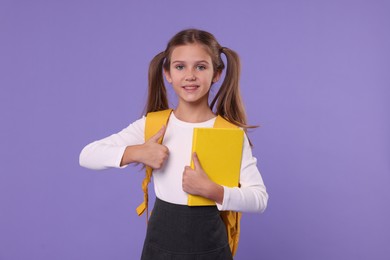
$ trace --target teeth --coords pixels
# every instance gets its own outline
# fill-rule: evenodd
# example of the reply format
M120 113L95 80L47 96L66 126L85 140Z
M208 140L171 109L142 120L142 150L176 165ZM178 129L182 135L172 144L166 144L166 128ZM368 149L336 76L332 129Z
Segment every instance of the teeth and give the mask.
M184 89L189 90L193 90L199 87L197 86L184 86Z

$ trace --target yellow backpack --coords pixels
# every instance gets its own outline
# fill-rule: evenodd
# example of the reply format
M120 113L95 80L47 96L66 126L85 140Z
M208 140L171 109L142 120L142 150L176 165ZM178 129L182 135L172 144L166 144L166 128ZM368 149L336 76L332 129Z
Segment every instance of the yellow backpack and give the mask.
M222 211L220 214L222 219L225 224L227 232L229 244L233 257L237 250L239 240L240 230L240 221L242 213L241 212L227 211ZM145 132L145 141L147 141L161 129L162 125L167 125L172 109L169 109L160 111L148 113L146 117ZM138 215L141 216L146 210L146 218L148 222L149 211L148 213L148 185L151 179L153 169L146 165L146 174L142 184L142 188L144 192L144 201L138 206L136 210ZM218 115L214 124L214 128L237 128L237 126L229 122L222 117ZM162 144L163 137L158 140L158 143Z

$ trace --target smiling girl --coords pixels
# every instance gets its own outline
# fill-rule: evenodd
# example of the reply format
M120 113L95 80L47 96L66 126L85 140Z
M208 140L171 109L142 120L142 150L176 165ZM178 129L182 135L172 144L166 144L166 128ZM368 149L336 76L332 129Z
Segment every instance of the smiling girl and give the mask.
M178 98L177 106L173 109L166 127L162 126L156 134L146 141L144 136L146 117L139 119L120 132L87 145L80 154L80 165L93 169L104 169L112 167L123 167L132 163L141 163L154 169L153 176L156 200L148 226L141 259L232 259L232 254L228 243L226 230L218 211L263 212L267 206L268 195L261 176L256 165L257 160L253 157L249 140L245 135L242 156L240 179L240 187L233 188L222 186L210 180L202 168L196 155L191 153L193 129L200 127L213 127L217 115L245 130L248 128L244 107L242 103L239 88L240 65L238 55L233 51L220 45L211 33L189 28L178 33L169 41L166 50L156 55L150 63L148 100L146 107L146 113L169 109L164 79L171 85ZM215 201L216 206L187 207L188 194L198 195ZM225 66L221 57L222 53L226 56L227 68L225 78L212 102L208 103L210 89L220 78ZM192 158L195 163L195 169L189 167ZM158 143L158 139L164 137L162 145Z

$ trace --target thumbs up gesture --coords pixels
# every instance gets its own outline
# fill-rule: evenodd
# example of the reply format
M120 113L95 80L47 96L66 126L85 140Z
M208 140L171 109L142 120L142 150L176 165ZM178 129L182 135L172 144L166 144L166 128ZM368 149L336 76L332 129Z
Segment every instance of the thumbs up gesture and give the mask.
M137 161L146 165L149 166L154 169L158 169L161 168L168 157L169 153L169 151L167 147L163 145L158 143L159 139L163 137L165 133L166 128L167 127L163 126L162 127L158 132L142 145L140 147L139 152L139 156Z
M201 165L198 157L196 153L193 153L192 157L194 164L194 169L188 166L185 167L183 174L182 185L183 191L193 195L198 195L215 201L220 204L222 204L224 192L223 186L217 184L210 180L208 176L204 171Z

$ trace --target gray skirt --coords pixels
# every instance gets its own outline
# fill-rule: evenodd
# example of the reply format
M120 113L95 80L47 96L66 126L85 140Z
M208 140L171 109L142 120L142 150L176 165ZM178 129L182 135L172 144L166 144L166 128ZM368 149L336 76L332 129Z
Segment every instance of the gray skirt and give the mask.
M216 206L209 206L191 207L184 205L179 205L168 203L157 198L149 221L141 259L144 260L164 260L168 259L193 260L226 260L233 259L228 243L226 229Z

